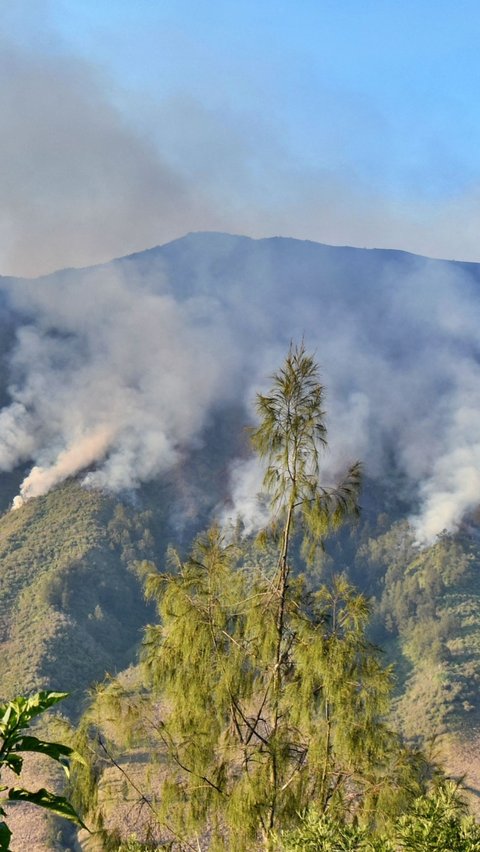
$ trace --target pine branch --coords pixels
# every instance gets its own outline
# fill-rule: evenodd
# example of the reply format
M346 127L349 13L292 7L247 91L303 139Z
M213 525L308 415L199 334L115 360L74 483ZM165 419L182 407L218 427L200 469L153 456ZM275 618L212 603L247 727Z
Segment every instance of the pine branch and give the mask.
M270 744L258 731L249 721L248 719L243 713L241 709L236 702L234 698L233 700L236 708L243 721L251 732L252 736L255 735L265 746L268 752L271 748ZM260 717L257 717L256 724L260 721Z
M223 796L225 795L224 791L213 782L205 776L197 772L183 763L178 754L178 747L175 743L172 736L169 734L167 726L162 722L160 726L155 724L152 720L148 719L152 727L157 733L161 740L169 751L169 754L178 766L181 769L194 777L204 781L208 786L214 789ZM166 733L170 741L169 742L165 735Z
M150 801L138 787L126 771L115 759L108 750L103 740L100 735L97 735L97 740L106 757L111 764L116 767L119 772L124 776L127 782L138 794L142 803L147 805L154 815L157 822L162 825L175 837L189 848L195 851L195 847L188 842L171 827L167 822L159 820L157 812Z

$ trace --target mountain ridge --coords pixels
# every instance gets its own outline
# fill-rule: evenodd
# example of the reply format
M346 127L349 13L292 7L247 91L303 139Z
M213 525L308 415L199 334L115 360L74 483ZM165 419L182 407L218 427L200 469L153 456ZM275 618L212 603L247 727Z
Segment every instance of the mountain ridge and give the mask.
M389 257L410 258L437 264L453 264L472 271L478 269L480 262L468 261L455 258L437 258L402 249L377 247L369 247L353 246L346 244L330 244L308 239L276 235L265 237L253 237L246 235L213 230L209 231L196 230L188 232L164 243L157 244L123 255L119 255L100 263L76 266L60 267L49 272L36 276L21 276L9 274L0 274L0 281L4 282L17 280L40 281L66 273L81 273L103 269L112 265L122 264L126 261L135 261L185 244L192 240L200 239L214 242L225 239L239 242L260 244L279 243L313 246L323 250L367 254Z

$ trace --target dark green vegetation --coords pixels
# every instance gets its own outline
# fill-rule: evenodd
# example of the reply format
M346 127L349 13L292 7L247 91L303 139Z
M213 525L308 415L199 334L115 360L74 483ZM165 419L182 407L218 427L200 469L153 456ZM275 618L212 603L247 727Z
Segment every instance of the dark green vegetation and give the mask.
M41 692L27 698L21 696L0 706L0 776L3 770L8 770L15 776L21 776L25 756L33 753L44 755L61 764L68 775L69 771L67 760L83 760L70 747L63 744L44 740L25 732L29 729L31 721L66 697L66 693ZM8 784L0 784L0 791L3 795L0 801L0 851L9 852L12 834L6 821L8 815L2 805L17 803L29 803L69 820L81 828L85 828L84 824L66 798L50 792L43 787L34 791Z
M139 585L132 568L134 559L152 555L151 534L140 516L98 493L87 492L74 483L69 483L53 492L3 516L0 521L0 689L3 697L48 686L58 690L62 684L75 694L68 702L71 715L76 713L86 687L109 671L123 667L131 660L146 613Z
M480 591L478 583L480 567L480 550L477 540L465 532L454 537L443 536L431 547L420 551L414 546L411 532L405 523L394 524L387 533L369 539L357 549L358 569L379 571L380 577L376 584L378 607L376 639L389 648L389 652L396 663L402 692L397 709L398 721L409 736L428 736L445 733L461 733L478 725L480 674Z
M42 688L67 689L72 696L65 702L65 711L72 717L78 716L88 687L95 681L124 668L136 658L142 630L153 610L145 601L136 565L145 558L163 561L169 539L188 540L197 531L221 496L225 484L224 469L227 446L238 451L246 440L241 434L226 442L239 413L233 409L207 431L206 440L220 453L216 459L208 457L200 450L195 450L162 481L147 484L133 501L122 501L96 491L84 489L73 479L43 497L30 501L16 511L6 511L0 518L0 699ZM9 495L11 500L18 486L18 480Z

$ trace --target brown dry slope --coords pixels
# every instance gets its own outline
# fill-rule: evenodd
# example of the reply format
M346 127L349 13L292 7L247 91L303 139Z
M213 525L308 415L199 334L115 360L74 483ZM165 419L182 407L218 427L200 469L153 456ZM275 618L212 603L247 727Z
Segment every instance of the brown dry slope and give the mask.
M60 828L61 822L40 808L25 803L16 803L6 807L7 815L7 823L12 831L11 852L55 852L66 851L65 845L61 843L58 835ZM26 758L20 779L8 771L2 772L2 783L14 786L21 786L33 791L43 787L53 791L60 791L63 777L62 770L44 756L31 754Z
M445 739L441 751L441 756L445 764L446 771L456 779L463 779L463 784L467 792L467 796L470 807L476 818L480 821L480 725L471 729L465 738L458 736Z

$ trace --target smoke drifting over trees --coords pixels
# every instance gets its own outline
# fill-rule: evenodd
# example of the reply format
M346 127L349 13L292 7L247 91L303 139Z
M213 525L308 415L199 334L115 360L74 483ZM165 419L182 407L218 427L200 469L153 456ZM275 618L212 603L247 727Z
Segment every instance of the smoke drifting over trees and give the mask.
M352 458L362 458L370 476L387 477L393 460L411 484L410 497L418 495L421 507L415 522L420 540L429 540L444 528L451 529L480 501L480 382L478 354L480 315L476 266L428 261L399 253L336 249L288 240L255 241L216 234L196 234L164 247L104 267L61 273L32 281L3 279L2 288L9 312L17 317L16 342L10 358L10 402L0 411L0 468L5 471L30 460L34 466L22 485L19 501L45 492L66 477L85 469L85 483L117 491L132 488L168 469L188 447L197 445L217 406L242 401L247 406L290 342L302 338L316 351L328 395L327 406L331 450L325 462L332 477ZM239 509L245 489L242 466L235 465L232 483ZM247 464L244 475L254 482L256 473Z

